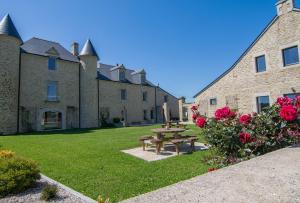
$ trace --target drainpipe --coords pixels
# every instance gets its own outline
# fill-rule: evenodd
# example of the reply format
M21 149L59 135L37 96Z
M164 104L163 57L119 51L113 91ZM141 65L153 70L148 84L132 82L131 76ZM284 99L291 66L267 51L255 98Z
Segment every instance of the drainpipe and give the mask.
M79 121L79 128L81 128L81 72L80 61L79 64L78 69L79 67L78 71L79 69L79 76L78 74L79 78L79 117L78 115Z
M18 79L18 94L17 109L17 133L21 132L20 131L19 118L20 120L20 96L21 80L21 47L19 50L19 68L18 72L19 70Z
M155 118L157 124L158 122L158 118L157 105L157 88L155 85L155 116L156 114Z
M98 118L97 116L98 123L98 127L100 127L99 124L100 108L99 104L100 100L99 95L100 97L99 90L99 80L97 77L97 99L98 113Z

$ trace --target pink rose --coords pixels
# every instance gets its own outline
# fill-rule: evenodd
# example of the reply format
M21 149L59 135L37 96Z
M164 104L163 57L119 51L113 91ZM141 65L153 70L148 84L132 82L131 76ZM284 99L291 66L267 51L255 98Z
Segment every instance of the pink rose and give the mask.
M250 114L246 114L242 115L239 119L239 121L241 124L248 125L250 123L252 118Z
M204 127L206 124L206 119L202 117L199 117L196 121L196 125L201 128L205 128Z
M281 106L290 105L294 104L293 103L293 100L288 97L280 97L278 98L276 103Z
M287 121L292 121L296 120L298 115L297 110L294 106L290 105L286 106L283 106L280 111L279 114L281 118Z
M244 144L248 143L249 142L254 141L254 138L252 141L251 136L250 134L245 132L241 132L239 135L240 142Z
M232 118L236 116L236 113L232 111L231 111L229 107L224 107L220 109L218 109L215 113L215 118L218 120L220 120L228 118Z

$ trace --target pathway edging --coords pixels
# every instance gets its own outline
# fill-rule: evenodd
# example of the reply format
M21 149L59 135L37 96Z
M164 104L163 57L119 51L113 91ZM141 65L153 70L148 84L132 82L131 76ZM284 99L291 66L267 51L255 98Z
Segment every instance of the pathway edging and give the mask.
M67 186L63 185L63 184L52 179L48 177L43 174L40 174L42 178L49 182L50 183L56 185L69 192L75 196L76 196L81 199L87 202L88 203L97 203L96 201L76 191Z

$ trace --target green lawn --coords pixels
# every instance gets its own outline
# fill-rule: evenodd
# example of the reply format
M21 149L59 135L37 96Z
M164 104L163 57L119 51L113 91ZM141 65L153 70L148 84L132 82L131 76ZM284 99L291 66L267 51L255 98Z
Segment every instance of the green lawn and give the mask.
M144 135L151 134L151 129L158 126L149 126L145 127L138 127L107 129L91 130L79 130L44 133L36 133L14 136L0 136L0 144L2 149L10 149L14 151L19 155L35 160L39 163L42 173L94 199L100 194L110 198L114 202L125 199L157 189L207 172L208 166L202 162L202 157L206 154L211 153L208 151L196 152L192 154L183 155L159 161L149 163L121 152L120 150L133 148L139 146L138 137ZM198 134L201 139L200 130L190 125L191 131L184 134Z

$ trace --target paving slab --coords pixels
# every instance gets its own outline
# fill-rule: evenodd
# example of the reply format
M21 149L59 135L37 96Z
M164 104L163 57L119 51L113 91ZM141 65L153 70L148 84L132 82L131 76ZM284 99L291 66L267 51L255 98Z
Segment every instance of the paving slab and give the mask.
M167 187L142 195L124 201L121 203L150 203L154 202L165 203L180 203L193 202L216 203L220 202L225 203L282 203L300 203L300 145L285 148L250 160L193 178L189 180L183 181Z
M135 148L126 150L122 150L122 152L123 152L130 155L144 160L148 162L156 161L165 159L177 156L176 150L174 145L172 144L165 144L163 149L162 147L162 149L160 154L156 154L155 146L151 146L147 147L145 151L143 151L142 147ZM189 153L190 151L190 145L188 144L182 144L181 146L179 155ZM203 143L195 142L195 151L207 150L209 146L204 145Z

